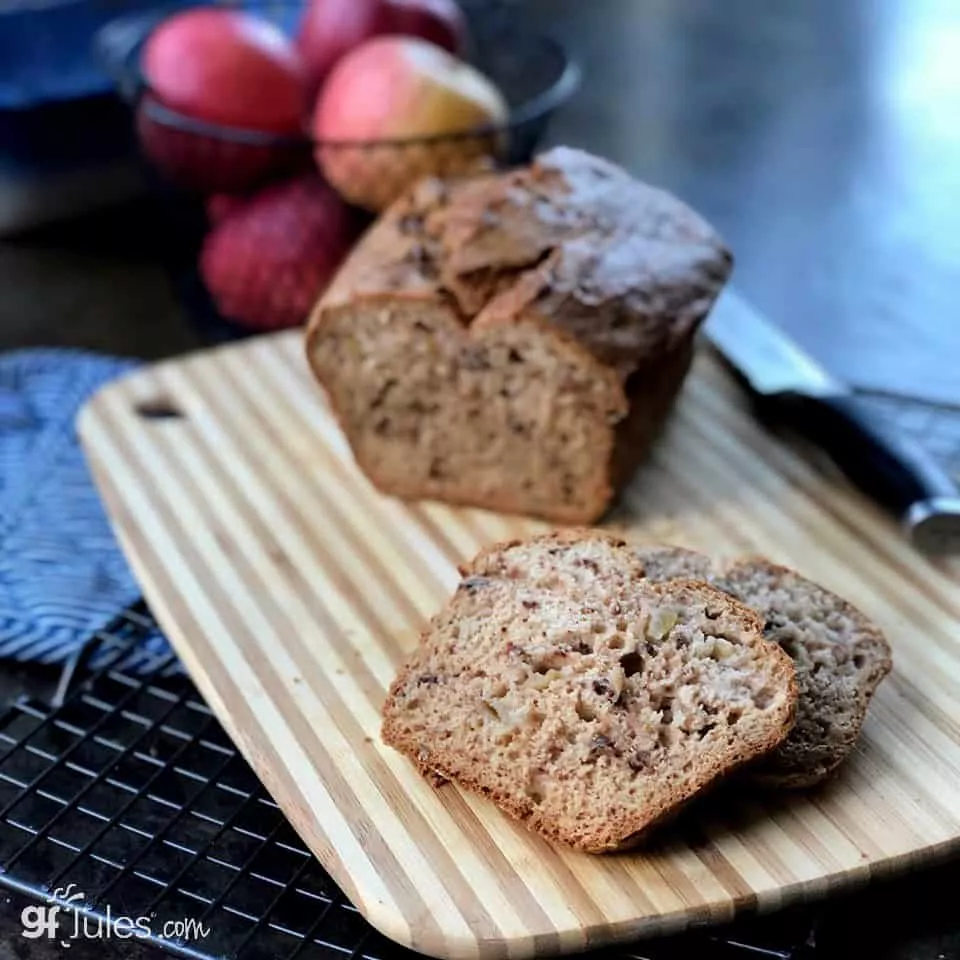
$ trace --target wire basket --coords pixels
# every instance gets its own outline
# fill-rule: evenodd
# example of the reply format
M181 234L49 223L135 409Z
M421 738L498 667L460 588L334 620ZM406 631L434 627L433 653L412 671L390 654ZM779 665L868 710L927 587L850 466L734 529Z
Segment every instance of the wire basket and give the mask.
M418 172L450 173L468 157L488 156L505 165L528 162L556 110L572 95L579 83L580 71L560 44L523 26L516 6L489 2L464 5L469 37L465 58L493 81L506 99L510 112L507 123L428 137L371 141L318 141L308 136L290 137L216 124L189 117L164 105L151 91L140 68L141 52L153 29L166 17L164 13L130 15L111 22L98 34L97 49L123 97L134 107L140 142L151 161L178 185L199 192L241 192L314 162L314 156L324 155L340 165L363 167L364 178L382 183L384 196L394 195ZM290 36L295 32L302 10L301 4L252 2L246 0L228 5L268 18Z

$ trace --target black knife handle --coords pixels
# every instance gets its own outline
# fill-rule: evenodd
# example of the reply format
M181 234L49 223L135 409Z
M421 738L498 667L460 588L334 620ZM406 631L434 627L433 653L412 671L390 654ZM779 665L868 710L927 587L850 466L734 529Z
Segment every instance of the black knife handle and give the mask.
M954 482L923 448L893 430L876 416L854 395L813 396L796 393L784 393L762 400L771 414L823 449L854 484L903 520L917 546L929 552L960 552L960 495Z

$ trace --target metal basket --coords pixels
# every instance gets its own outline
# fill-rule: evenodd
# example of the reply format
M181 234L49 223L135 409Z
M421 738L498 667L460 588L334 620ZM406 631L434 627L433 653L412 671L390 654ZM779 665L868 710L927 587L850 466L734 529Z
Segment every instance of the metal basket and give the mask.
M201 192L242 191L311 163L316 152L335 151L348 160L355 155L387 183L405 176L404 170L424 165L424 153L430 153L430 168L443 173L464 150L464 140L477 141L477 152L490 155L507 166L529 161L553 114L577 89L581 72L560 44L523 26L519 9L500 3L466 3L464 9L467 18L469 42L464 55L499 87L511 108L508 123L430 137L365 142L317 141L306 136L291 138L196 120L163 105L152 93L140 69L140 54L152 30L164 19L165 13L119 17L99 33L96 48L122 95L137 112L138 133L149 154L178 185ZM303 7L299 4L245 1L229 5L267 17L288 33L294 33Z

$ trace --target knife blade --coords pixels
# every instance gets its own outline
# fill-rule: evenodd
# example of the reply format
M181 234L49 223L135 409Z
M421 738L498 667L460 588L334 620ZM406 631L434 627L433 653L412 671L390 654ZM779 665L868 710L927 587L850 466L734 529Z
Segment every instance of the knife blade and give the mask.
M723 292L707 320L706 335L745 382L763 419L784 424L824 450L856 486L899 517L913 543L926 553L960 553L960 493L952 479L922 447L881 421L847 386L827 372L786 335L734 291Z

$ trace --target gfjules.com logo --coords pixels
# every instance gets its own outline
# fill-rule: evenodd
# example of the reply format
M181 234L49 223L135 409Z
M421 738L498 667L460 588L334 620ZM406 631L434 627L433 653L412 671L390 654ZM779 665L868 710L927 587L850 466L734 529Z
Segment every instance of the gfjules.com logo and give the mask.
M87 912L84 903L85 895L72 883L64 887L55 889L46 903L26 906L21 912L22 934L23 938L59 940L61 946L68 948L76 940L112 940L145 939L155 936L165 939L186 942L201 940L209 935L210 928L193 918L167 920L154 926L155 920L153 916L132 917L114 914L109 905L95 915Z

